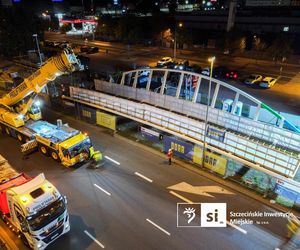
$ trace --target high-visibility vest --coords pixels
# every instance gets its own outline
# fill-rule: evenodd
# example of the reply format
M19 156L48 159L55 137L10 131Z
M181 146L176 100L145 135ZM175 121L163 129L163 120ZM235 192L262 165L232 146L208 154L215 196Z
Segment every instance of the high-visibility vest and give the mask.
M172 151L168 151L167 156L168 158L172 158L173 156L173 152Z
M294 234L294 235L298 232L300 225L300 221L296 218L289 218L288 221L287 226L288 230Z
M95 151L92 156L92 158L96 161L101 161L102 159L102 155L100 151Z

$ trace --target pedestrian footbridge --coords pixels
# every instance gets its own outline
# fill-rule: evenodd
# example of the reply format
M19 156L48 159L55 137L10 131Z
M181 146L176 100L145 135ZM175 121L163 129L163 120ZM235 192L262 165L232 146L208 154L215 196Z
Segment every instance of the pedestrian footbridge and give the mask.
M267 105L248 94L220 80L212 79L211 84L211 91L209 91L209 77L195 73L170 69L147 68L124 72L118 83L95 80L95 91L72 87L70 89L70 99L80 103L121 115L178 136L199 145L206 143L206 148L239 161L246 165L277 177L293 178L298 170L300 162L300 136L299 129ZM209 121L206 126L205 120Z

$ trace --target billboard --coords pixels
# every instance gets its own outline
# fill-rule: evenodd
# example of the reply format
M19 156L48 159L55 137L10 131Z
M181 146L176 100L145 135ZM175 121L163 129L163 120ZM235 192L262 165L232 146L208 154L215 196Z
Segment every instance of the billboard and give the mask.
M154 130L148 128L142 127L140 127L141 134L144 138L153 142L159 142L162 135L158 132Z
M204 167L205 167L221 175L225 175L226 171L227 161L227 159L223 158L223 157L213 153L209 152L206 151L204 157ZM202 164L202 160L203 152L202 148L198 146L194 146L193 153L193 159L192 157L193 162L198 164L200 165Z
M116 130L116 116L105 113L98 111L96 113L96 124L110 129L114 131Z
M207 136L211 138L219 141L224 142L225 135L225 131L214 128L213 128L209 126L207 130Z
M96 123L96 110L87 106L78 104L76 104L78 111L80 119L87 122L94 124Z
M175 137L171 136L164 135L163 139L164 147L165 152L167 152L170 148L173 149L173 153L174 155L184 159L192 160L193 150L193 144L190 143L179 139Z

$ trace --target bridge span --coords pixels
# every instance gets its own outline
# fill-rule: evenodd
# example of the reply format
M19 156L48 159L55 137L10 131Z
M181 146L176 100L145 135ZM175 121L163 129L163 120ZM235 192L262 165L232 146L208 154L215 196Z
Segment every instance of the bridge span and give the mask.
M299 129L267 105L248 94L218 79L212 79L211 86L211 96L208 96L209 82L210 78L196 73L169 69L147 68L124 72L118 83L95 80L96 91L73 87L70 88L70 97L64 97L79 103L120 115L169 133L194 143L203 147L204 141L207 149L238 161L250 167L264 172L280 179L287 179L292 180L298 170L300 163L300 136ZM206 125L206 114L208 110L207 123ZM294 184L300 187L299 182Z

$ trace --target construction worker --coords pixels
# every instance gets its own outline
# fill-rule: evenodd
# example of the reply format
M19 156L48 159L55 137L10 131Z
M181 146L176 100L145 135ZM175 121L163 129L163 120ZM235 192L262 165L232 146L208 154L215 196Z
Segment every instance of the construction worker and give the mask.
M294 215L292 214L288 217L287 230L287 235L286 240L278 247L274 249L277 250L285 249L297 238L299 238L299 234L300 232L299 228L300 226L300 222L298 218ZM294 244L299 244L299 242L294 242Z
M102 153L99 151L94 151L91 155L91 161L92 159L91 166L93 168L97 168L103 165L105 163L101 160L103 160Z
M172 164L173 150L170 148L168 151L167 155L168 159L168 164L171 165Z
M291 238L296 235L298 231L300 226L300 222L298 218L294 215L292 215L288 217L287 230L288 228L288 237Z

